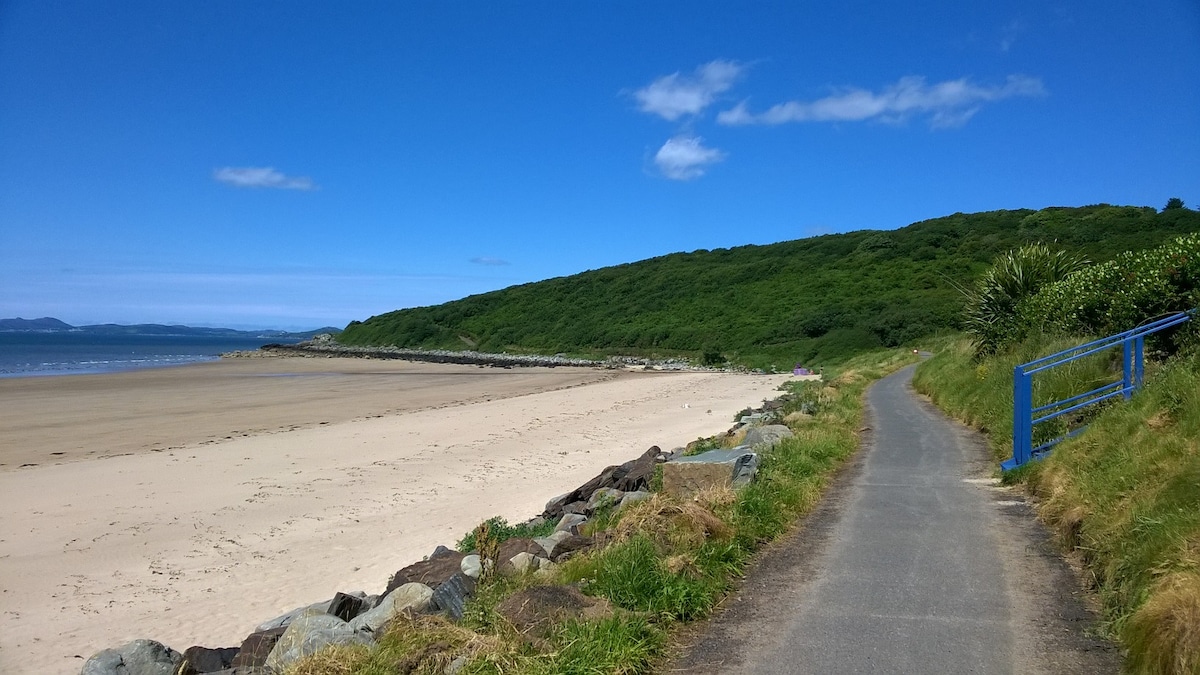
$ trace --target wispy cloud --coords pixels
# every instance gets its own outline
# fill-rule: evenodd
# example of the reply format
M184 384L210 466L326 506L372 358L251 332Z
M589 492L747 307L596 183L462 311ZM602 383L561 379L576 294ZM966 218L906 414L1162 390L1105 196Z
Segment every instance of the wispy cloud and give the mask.
M669 121L674 121L684 116L698 114L714 102L718 95L728 90L744 71L744 67L734 61L714 60L697 68L693 74L687 75L678 72L658 78L645 87L637 90L633 93L641 111L660 116Z
M478 256L470 259L470 262L474 264L489 266L505 266L510 264L509 261L500 258L487 256Z
M1019 35L1022 32L1023 26L1020 20L1015 19L1002 27L1000 33L999 44L998 44L1000 51L1005 52L1009 51Z
M809 102L791 101L773 106L761 113L752 113L745 101L717 115L718 122L727 125L775 125L793 122L827 122L876 120L894 122L902 121L913 115L927 115L932 128L945 128L962 126L986 103L1014 97L1040 96L1045 94L1044 86L1039 79L1021 75L1010 75L1003 84L988 86L975 84L964 78L929 85L923 77L913 76L905 77L878 92L857 88L849 88L827 97Z
M304 176L288 176L272 167L222 167L214 170L213 174L214 180L241 188L266 188L304 190L313 190L317 187L311 178Z
M703 138L686 135L680 135L668 140L655 154L654 163L665 177L674 180L689 180L702 176L709 165L722 161L726 154L717 149L703 146Z

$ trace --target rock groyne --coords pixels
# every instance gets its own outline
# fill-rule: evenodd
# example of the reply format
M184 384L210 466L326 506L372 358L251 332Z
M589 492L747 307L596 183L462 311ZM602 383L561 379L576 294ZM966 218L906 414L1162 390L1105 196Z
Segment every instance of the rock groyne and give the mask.
M366 346L344 345L318 335L316 339L294 344L266 344L258 350L229 352L222 354L222 358L300 357L315 358L353 358L399 360L421 362L488 366L505 368L522 367L582 367L614 369L640 367L657 370L674 370L716 371L721 369L693 366L683 359L653 359L640 357L616 356L601 360L554 355L487 353L468 350L461 351L412 349L389 346Z

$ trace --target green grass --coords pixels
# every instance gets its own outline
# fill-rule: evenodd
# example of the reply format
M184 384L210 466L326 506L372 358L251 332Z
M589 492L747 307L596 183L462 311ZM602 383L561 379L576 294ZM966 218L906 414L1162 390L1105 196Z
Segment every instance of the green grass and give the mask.
M1037 335L1000 353L977 360L973 341L961 336L942 339L937 343L935 355L919 367L914 376L913 385L916 390L929 396L941 408L959 420L987 433L994 457L999 461L1011 456L1013 424L1013 371L1016 365L1087 342L1090 338ZM1120 379L1119 364L1113 358L1119 358L1119 349L1097 354L1036 375L1033 388L1035 406L1066 398ZM1035 428L1034 445L1063 435L1068 429L1085 423L1097 414L1096 409L1081 414L1041 424Z
M644 617L624 615L592 622L571 621L561 625L551 639L558 648L546 657L533 658L524 664L530 673L541 675L621 675L647 672L664 645L666 637L662 629Z
M1146 387L1131 400L1110 405L1095 416L1085 434L1056 446L1049 457L1005 477L1012 482L1023 482L1039 498L1038 515L1055 532L1060 543L1083 563L1086 577L1095 588L1103 610L1103 631L1126 647L1128 671L1147 674L1200 673L1200 352L1192 351L1149 369ZM997 458L1007 457L1011 447L1012 365L1066 346L1063 340L1032 339L992 358L973 361L966 340L948 341L942 353L919 368L914 383L949 413L989 432ZM1073 369L1065 368L1037 391L1043 396L1063 396L1084 391L1112 374L1111 364L1100 359ZM1084 338L1065 341L1078 345Z
M488 525L490 537L497 543L516 537L534 538L547 536L553 532L556 524L552 522L546 522L536 526L531 526L524 523L514 525L510 524L503 518L496 516L482 523ZM474 551L477 547L476 529L465 535L456 545L456 550L464 552Z
M463 621L456 625L433 616L395 621L375 647L338 648L324 651L297 664L287 675L343 674L370 675L399 672L441 673L452 658L467 657L462 673L515 673L545 675L553 673L652 673L674 626L709 615L751 558L766 543L783 534L814 506L834 469L856 449L862 409L862 394L872 381L916 359L908 350L861 355L844 364L828 383L806 386L821 404L817 412L791 423L796 436L761 454L757 481L738 491L718 489L681 502L660 494L615 513L602 514L593 520L608 545L567 560L550 579L530 575L514 578L496 577L482 584L467 604ZM522 639L495 608L513 592L540 583L576 583L587 594L607 599L618 611L613 617L591 622L565 621L535 645ZM494 536L529 536L494 518L489 524ZM459 546L474 543L469 535Z

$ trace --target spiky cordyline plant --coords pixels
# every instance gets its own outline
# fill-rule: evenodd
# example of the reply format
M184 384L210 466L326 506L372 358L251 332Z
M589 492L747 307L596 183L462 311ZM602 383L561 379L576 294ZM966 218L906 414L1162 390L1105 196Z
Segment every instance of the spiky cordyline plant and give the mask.
M1044 244L1037 243L1025 246L998 257L990 268L978 280L974 289L964 290L967 300L964 321L967 332L974 337L977 354L991 353L1006 344L1021 337L1021 330L1016 313L1018 303L1038 292L1045 285L1059 281L1090 264L1088 260L1065 251L1054 251Z

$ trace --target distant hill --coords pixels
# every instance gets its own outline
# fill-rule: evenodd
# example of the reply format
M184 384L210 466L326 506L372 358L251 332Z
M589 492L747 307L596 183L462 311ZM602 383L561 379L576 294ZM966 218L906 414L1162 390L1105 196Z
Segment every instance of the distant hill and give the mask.
M54 318L47 317L30 320L20 318L10 319L0 319L0 332L68 332L101 335L191 336L258 338L306 339L318 334L325 333L339 334L342 329L331 327L326 327L310 331L293 332L273 330L257 331L246 331L224 328L192 327L181 325L142 324L132 325L104 324L93 325L73 326Z
M1101 205L1084 207L1010 210L945 216L890 231L868 230L762 245L674 254L503 289L435 306L399 310L349 324L338 340L346 344L550 353L634 353L687 354L717 362L725 357L747 365L790 367L795 362L814 364L833 362L872 348L903 345L938 331L957 328L963 299L957 287L970 285L998 254L1031 242L1043 242L1102 261L1124 251L1151 247L1172 236L1200 230L1200 213L1192 210Z
M48 317L36 319L25 319L21 318L5 319L0 319L0 331L27 332L43 332L71 330L73 327L57 319Z

